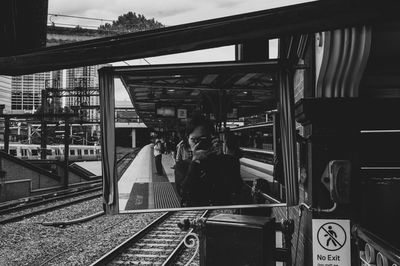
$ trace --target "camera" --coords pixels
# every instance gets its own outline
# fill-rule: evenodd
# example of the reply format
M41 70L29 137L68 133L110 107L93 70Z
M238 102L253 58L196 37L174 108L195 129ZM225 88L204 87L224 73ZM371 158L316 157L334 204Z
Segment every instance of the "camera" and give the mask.
M198 144L196 149L199 150L207 150L211 148L212 144L211 139L209 138L201 138Z

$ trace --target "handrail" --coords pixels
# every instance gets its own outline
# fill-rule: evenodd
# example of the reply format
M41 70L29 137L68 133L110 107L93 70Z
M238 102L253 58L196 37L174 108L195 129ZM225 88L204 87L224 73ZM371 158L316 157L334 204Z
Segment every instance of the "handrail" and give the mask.
M400 250L399 250L388 243L379 237L375 235L374 234L358 225L354 225L352 229L353 236L357 238L361 239L365 242L373 246L377 250L385 256L391 261L396 264L400 265Z
M281 204L284 203L280 201L267 194L264 193L259 190L256 190L255 193L258 194L264 198L277 204ZM253 188L247 184L245 184L249 189L253 190Z
M241 150L245 152L251 152L265 154L274 155L274 152L270 150L265 149L251 148L244 147L240 147Z
M242 130L255 129L263 127L271 127L273 126L273 122L261 122L256 124L250 125L240 126L233 128L230 129L231 132L240 131Z
M274 203L283 203L278 200L269 195L264 193L260 191L257 192L260 194L260 195L268 200L272 201Z

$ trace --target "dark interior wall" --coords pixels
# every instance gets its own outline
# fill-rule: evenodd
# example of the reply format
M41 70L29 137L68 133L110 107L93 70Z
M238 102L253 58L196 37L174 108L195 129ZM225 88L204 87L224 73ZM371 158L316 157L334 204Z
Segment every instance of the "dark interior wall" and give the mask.
M128 128L116 128L115 131L115 144L116 146L127 147L132 147L132 139L131 135L132 129Z
M115 140L116 146L127 147L132 147L132 129L130 128L116 128L115 131ZM141 147L149 143L150 143L150 134L148 129L146 128L137 128L135 129L136 133L136 147Z
M145 128L139 128L137 129L136 130L136 145L137 147L141 147L150 143L150 133L149 129Z
M47 13L48 11L48 0L31 0L27 1L11 0L2 0L0 6L0 56L3 56L19 54L31 49L43 47L46 45Z

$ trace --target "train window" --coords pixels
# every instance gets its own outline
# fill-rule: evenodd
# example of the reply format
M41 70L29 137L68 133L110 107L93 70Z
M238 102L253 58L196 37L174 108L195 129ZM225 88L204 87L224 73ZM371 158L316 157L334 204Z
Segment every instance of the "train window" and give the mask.
M70 150L70 155L75 155L75 150Z
M80 149L76 150L78 151L78 155L82 155L82 150Z
M52 155L53 153L54 152L50 149L46 149L46 154L48 155Z
M15 156L17 156L17 150L15 149L10 149L9 151L10 155Z
M84 151L84 155L88 155L89 154L89 150L85 149Z
M93 155L94 154L94 150L90 150L90 154Z
M28 151L26 149L23 149L21 150L22 156L28 156Z
M38 154L38 150L34 149L31 150L32 156L37 156Z

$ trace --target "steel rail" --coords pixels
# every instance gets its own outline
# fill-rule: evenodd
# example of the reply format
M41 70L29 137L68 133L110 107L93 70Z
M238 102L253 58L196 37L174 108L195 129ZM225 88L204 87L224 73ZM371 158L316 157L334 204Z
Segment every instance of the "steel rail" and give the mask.
M71 195L71 193L77 193L83 191L83 190L92 189L96 187L100 184L100 186L102 182L101 180L97 180L95 181L90 181L90 185L86 183L66 190L58 190L51 193L42 194L11 201L0 204L0 215L7 212L10 209L21 206L28 206L28 204L33 204L38 202L42 202L46 200L58 199L59 196L60 198L64 196Z
M101 192L94 195L87 196L82 198L64 203L59 204L52 206L43 208L33 212L23 214L10 217L6 218L0 220L0 225L3 224L19 221L23 219L27 218L44 213L58 209L75 204L85 201L100 197L103 193Z
M163 222L173 214L173 212L166 212L141 230L107 253L90 265L91 266L97 266L106 265L109 263L117 256L129 247L134 243L136 242L148 233L156 226Z
M172 262L174 262L178 256L180 252L184 250L185 246L185 238L193 232L193 228L191 228L186 235L172 252L162 265L162 266L173 265ZM209 214L209 210L207 210L203 212L203 213L200 217L200 218L204 218L208 216ZM200 245L200 243L197 244Z
M151 258L157 255L153 254L145 254L154 248L153 252L159 253L161 248L155 248L151 246L155 244L148 244L146 238L150 237L151 238L164 234L157 231L159 227L162 228L164 223L171 223L173 220L182 215L186 215L192 219L199 216L199 214L187 214L176 212L167 212L152 222L140 231L135 234L113 249L91 264L89 266L96 266L112 264L112 265L120 263L117 259L121 256L122 257L121 261L124 261L123 257L141 256L145 258L147 257ZM165 258L164 263L162 260L162 256L159 254L161 261L157 261L157 265L168 265L177 255L182 248L183 242L187 234L181 236L177 234L178 239L173 240L167 237L164 241L179 241L177 243L173 243L164 250L170 254ZM146 252L143 254L139 253L137 254L133 253L129 255L129 250L132 249L136 245L142 246L145 245L149 245L144 248L138 249ZM208 211L204 211L200 217L205 217ZM153 263L154 261L141 262L144 263ZM177 240L182 237L182 240Z
M60 200L64 200L70 198L78 196L92 192L94 192L102 190L102 184L100 180L99 183L100 184L96 184L97 186L93 188L88 189L76 192L77 191L71 191L73 192L67 194L53 197L42 200L29 203L21 205L14 206L3 210L0 210L0 215L4 215L13 212L18 211L29 208L34 207L45 204Z
M102 196L102 184L97 188L93 189L89 191L84 191L76 193L72 193L68 195L69 197L63 199L65 199L78 196L99 190L101 190L100 192L93 195L91 195L74 200L67 202L58 204L51 206L45 207L35 211L31 212L0 219L0 224L4 224L14 222L37 215L65 207L85 201L97 198ZM33 207L52 202L56 200L62 200L58 197L52 198L30 204L21 206L17 206L11 209L10 211L6 210L0 214L5 214L14 211L26 209L30 207ZM122 160L131 155L138 152L138 150L125 154L117 163L121 164ZM124 164L121 173L125 171L127 167L132 161L128 164Z

